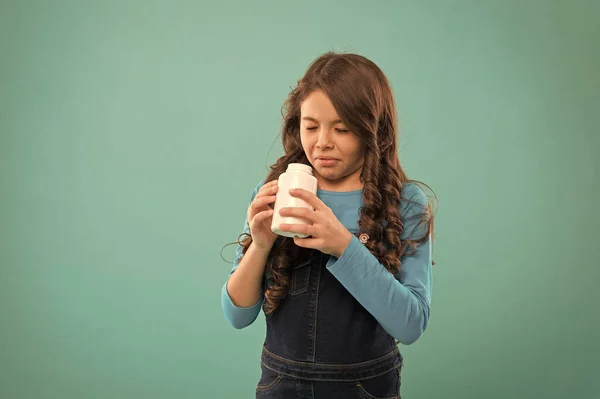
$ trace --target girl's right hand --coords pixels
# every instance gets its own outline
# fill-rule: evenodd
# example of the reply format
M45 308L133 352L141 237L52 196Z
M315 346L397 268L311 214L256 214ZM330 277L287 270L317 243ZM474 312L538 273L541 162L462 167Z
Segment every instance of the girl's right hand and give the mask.
M269 204L274 203L276 199L276 195L278 188L278 180L273 180L260 188L250 205L247 216L251 234L254 245L258 248L265 251L270 251L278 235L271 231L271 226L274 210L269 207Z

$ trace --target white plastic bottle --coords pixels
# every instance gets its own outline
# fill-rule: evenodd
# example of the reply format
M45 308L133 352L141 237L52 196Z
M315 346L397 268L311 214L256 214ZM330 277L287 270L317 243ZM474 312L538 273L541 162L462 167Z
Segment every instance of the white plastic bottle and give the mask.
M314 210L307 202L300 198L292 196L288 191L292 188L301 188L316 194L317 190L317 179L312 173L312 167L301 163L290 163L287 168L286 172L282 173L278 179L278 193L277 191L271 228L272 232L282 236L290 237L297 236L304 238L308 235L291 232L281 232L278 228L281 223L290 224L311 224L311 222L297 217L284 217L278 214L280 209L286 207L303 207Z

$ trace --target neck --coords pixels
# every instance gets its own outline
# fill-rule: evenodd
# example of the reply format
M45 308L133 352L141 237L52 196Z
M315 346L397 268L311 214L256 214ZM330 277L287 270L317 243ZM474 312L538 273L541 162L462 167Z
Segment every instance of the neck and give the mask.
M363 189L364 185L360 180L359 175L354 176L354 175L347 176L340 179L335 180L327 179L317 174L316 177L317 177L318 187L321 190L331 191L344 192L359 190Z

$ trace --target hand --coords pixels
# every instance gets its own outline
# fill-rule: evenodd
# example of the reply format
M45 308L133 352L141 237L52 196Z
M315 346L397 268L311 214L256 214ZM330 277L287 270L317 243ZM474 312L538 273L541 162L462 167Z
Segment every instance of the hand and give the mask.
M249 206L247 216L249 226L254 245L258 248L265 251L270 251L278 235L271 231L272 216L274 211L268 205L275 202L276 198L276 194L278 189L277 180L274 180L266 184L262 185L254 199Z
M352 234L346 228L336 217L330 208L325 205L316 195L309 191L302 189L291 189L290 194L295 197L301 198L314 208L314 211L310 209L301 207L288 207L280 209L280 215L287 217L296 217L304 219L312 223L312 225L296 224L281 224L279 228L283 231L285 231L312 236L305 238L294 237L294 242L301 247L317 249L324 253L332 255L339 258L347 247L352 238Z

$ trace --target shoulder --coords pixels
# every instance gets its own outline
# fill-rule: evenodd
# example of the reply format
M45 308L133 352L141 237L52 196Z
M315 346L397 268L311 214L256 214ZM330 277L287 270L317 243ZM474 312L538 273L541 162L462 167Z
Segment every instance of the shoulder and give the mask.
M422 238L427 234L429 225L430 214L427 209L428 205L428 199L423 189L413 182L404 184L401 192L400 211L400 216L403 222L403 230L401 238L405 240L414 240Z
M253 190L250 197L250 201L253 201L261 187L264 185L265 179L261 179L256 185Z
M415 183L409 182L403 185L401 193L400 208L400 212L402 216L410 216L416 213L423 213L428 204L428 199L423 189Z

